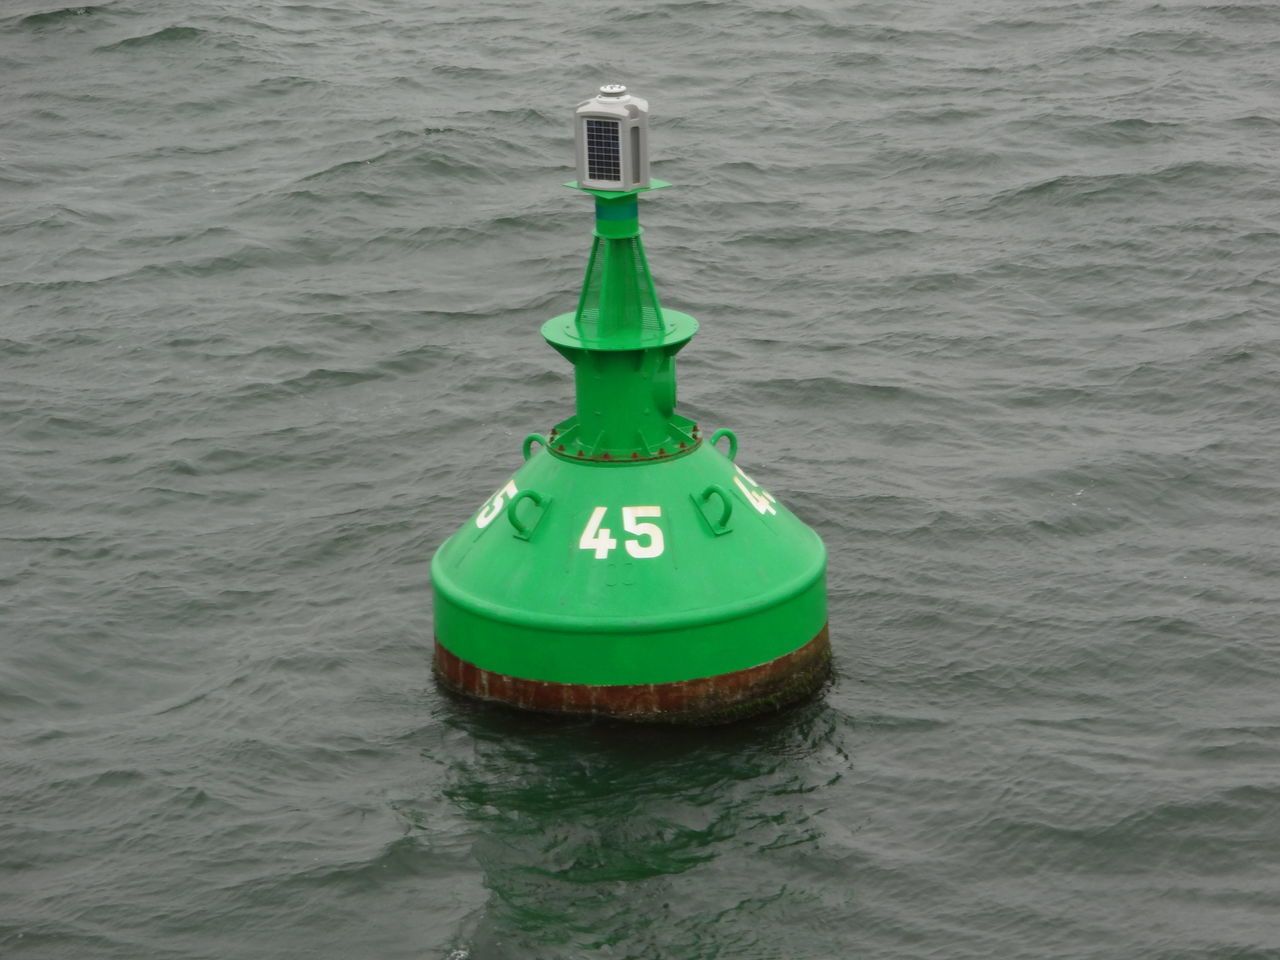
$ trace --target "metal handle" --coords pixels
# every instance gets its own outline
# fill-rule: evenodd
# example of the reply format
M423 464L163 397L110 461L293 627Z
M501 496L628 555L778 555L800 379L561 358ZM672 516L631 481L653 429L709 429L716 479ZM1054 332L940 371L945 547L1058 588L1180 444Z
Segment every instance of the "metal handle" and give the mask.
M525 437L522 446L522 451L524 460L528 461L532 454L532 446L535 442L540 445L545 449L548 442L546 437L538 433L532 433Z
M550 502L535 490L524 490L511 499L506 511L507 519L515 530L515 536L524 540L528 540L540 521L546 506ZM517 513L519 504L526 499L533 501L540 509L538 517L530 524L526 524L519 518Z
M738 439L732 430L726 428L722 428L715 431L710 438L710 444L713 448L723 436L729 438L729 451L727 456L730 461L735 461L738 448Z
M698 502L702 505L707 505L710 499L714 495L719 497L722 505L720 517L714 524L708 521L713 533L717 535L729 532L729 523L733 510L733 501L722 486L712 483L699 495Z

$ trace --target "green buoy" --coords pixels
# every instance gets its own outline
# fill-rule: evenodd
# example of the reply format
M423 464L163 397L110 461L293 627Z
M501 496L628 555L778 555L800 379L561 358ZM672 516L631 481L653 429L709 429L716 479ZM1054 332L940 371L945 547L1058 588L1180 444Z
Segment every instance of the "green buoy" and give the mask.
M537 711L677 723L720 722L781 707L817 691L830 671L825 582L826 554L822 540L736 464L737 438L727 429L704 437L698 425L676 413L675 356L698 331L694 317L660 307L640 240L638 195L669 184L648 177L646 101L608 85L575 111L579 180L569 184L595 197L595 237L577 310L546 321L541 335L575 367L576 412L544 435L532 434L523 442L524 463L436 553L431 566L435 608L435 673L444 686L464 694Z

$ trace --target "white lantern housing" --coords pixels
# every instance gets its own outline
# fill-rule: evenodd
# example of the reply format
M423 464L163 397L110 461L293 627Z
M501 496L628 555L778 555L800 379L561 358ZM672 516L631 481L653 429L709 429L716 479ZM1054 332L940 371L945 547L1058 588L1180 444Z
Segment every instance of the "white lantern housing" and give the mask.
M628 94L625 86L612 84L601 87L597 96L578 105L575 114L578 184L582 188L610 191L625 191L650 187L647 135L648 104L646 100Z

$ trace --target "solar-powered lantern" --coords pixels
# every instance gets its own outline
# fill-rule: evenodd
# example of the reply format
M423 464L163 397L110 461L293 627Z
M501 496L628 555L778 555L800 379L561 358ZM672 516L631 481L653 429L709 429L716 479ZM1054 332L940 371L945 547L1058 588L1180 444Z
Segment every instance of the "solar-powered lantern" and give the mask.
M575 111L578 184L581 188L608 191L626 191L650 187L648 151L648 101L629 94L625 86L618 84L601 86L598 96L580 103Z

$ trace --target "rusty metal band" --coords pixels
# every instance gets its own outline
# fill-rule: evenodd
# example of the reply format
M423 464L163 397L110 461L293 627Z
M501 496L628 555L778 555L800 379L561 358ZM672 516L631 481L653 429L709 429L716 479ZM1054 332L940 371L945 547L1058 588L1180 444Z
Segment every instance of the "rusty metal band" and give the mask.
M523 679L489 671L458 658L436 639L434 665L435 674L444 687L459 693L528 710L549 713L602 716L628 721L705 724L726 722L746 716L772 711L807 697L820 689L830 676L831 652L827 625L814 638L798 649L772 661L722 675L657 684L602 685L563 683Z

